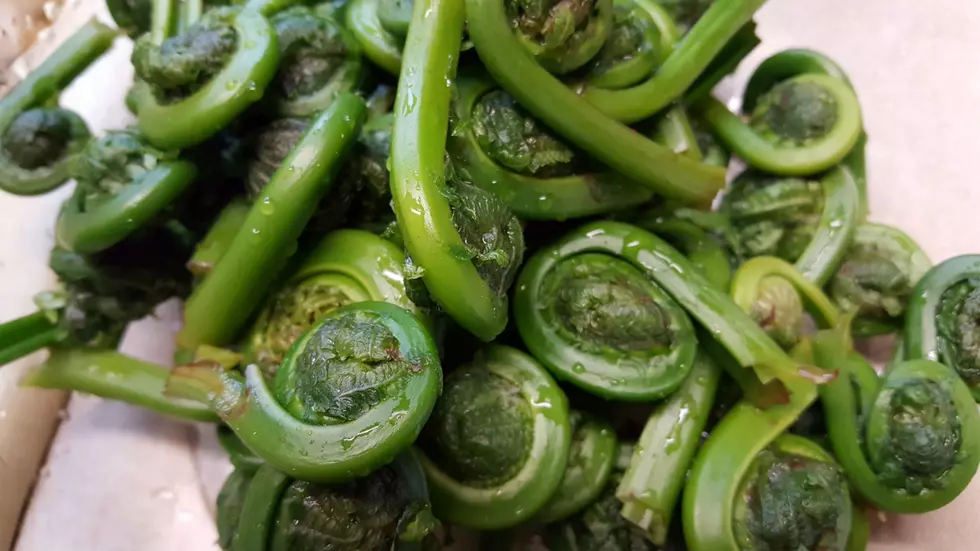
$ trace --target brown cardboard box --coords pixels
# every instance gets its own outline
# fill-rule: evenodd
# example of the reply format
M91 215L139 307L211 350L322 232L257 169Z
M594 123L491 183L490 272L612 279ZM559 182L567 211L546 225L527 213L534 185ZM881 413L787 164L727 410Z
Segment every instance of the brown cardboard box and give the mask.
M768 54L787 47L806 46L822 50L845 65L861 98L870 142L868 154L872 219L902 227L922 244L935 262L956 254L980 251L980 235L975 216L980 199L974 166L980 143L975 125L980 110L980 7L962 0L862 0L771 0L758 16L763 43L728 88L739 91L752 67ZM62 394L15 388L23 368L41 359L33 357L0 371L0 550L8 549L19 531L17 551L189 551L217 549L209 507L226 468L213 444L211 430L175 423L125 405L76 396L61 416ZM5 320L30 311L30 295L54 284L45 267L54 213L67 190L48 197L20 198L0 194L0 317ZM876 522L872 551L907 551L925 549L956 551L980 549L980 481L942 511L916 517L891 516ZM82 113L97 132L129 123L121 98L130 79L127 45L121 44L65 95L65 102ZM178 314L172 308L131 331L124 345L125 351L161 362L169 358L169 337ZM101 0L70 1L55 29L58 36L101 9ZM44 467L40 467L55 428L62 418ZM52 44L42 44L31 60L40 59ZM28 499L33 481L40 481Z

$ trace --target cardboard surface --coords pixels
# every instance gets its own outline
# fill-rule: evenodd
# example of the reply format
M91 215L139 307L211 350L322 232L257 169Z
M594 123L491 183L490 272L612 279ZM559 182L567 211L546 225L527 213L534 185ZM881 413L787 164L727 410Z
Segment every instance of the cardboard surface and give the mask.
M899 226L920 242L935 262L956 254L980 251L980 230L975 222L979 196L974 167L979 140L976 128L980 97L980 6L961 0L771 0L757 17L763 44L727 88L737 94L753 66L775 50L803 46L822 50L840 62L849 73L861 98L869 138L868 158L872 219ZM7 549L34 472L41 475L21 528L17 551L215 550L215 532L209 510L227 467L214 444L211 429L173 422L132 407L88 397L73 397L43 470L37 471L51 431L58 420L62 394L13 388L24 367L39 360L39 356L0 370L0 549ZM66 190L52 196L26 199L0 194L0 281L0 320L30 312L30 295L54 284L45 267L54 213ZM908 551L928 548L946 551L980 549L980 523L975 520L980 504L980 481L976 481L956 502L938 512L916 517L891 516L876 521L872 551ZM81 112L96 131L124 126L130 120L121 103L130 75L128 46L121 44L65 94L65 103ZM168 360L177 313L172 307L161 312L161 319L143 322L128 333L125 351L155 361ZM70 3L59 26L71 27L102 8L84 0Z

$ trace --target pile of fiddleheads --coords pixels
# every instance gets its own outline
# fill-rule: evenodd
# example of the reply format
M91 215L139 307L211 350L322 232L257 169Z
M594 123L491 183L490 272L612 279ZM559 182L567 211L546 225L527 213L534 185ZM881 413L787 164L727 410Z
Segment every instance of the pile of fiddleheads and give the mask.
M37 311L0 325L0 364L48 348L48 357L24 377L24 385L81 391L138 405L178 419L214 423L234 469L217 497L218 544L227 551L348 550L861 551L869 540L867 509L907 514L934 511L960 495L977 472L980 451L980 255L962 255L932 266L921 246L897 228L869 221L864 126L855 89L839 65L820 53L796 48L770 56L750 75L738 115L710 94L759 42L752 18L764 0L236 0L107 0L119 31L89 22L0 102L0 189L19 195L39 195L74 180L56 220L50 262L61 288L37 295ZM138 124L92 137L80 115L58 107L58 94L121 35L132 37L135 78L127 100ZM173 297L185 300L173 369L117 352L126 327ZM855 349L855 338L897 338L896 356L879 374ZM733 156L748 167L725 183Z

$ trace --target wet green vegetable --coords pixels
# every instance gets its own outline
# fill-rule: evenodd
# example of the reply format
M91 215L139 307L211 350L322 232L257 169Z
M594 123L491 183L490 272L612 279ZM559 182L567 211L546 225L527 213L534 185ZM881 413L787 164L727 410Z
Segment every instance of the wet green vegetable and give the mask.
M903 339L905 357L909 359L921 358L944 363L957 373L976 399L980 402L980 350L978 346L978 322L980 318L980 255L963 255L946 260L927 272L919 281L912 292L907 311Z
M270 19L277 35L280 58L278 70L271 84L270 97L279 113L284 116L303 117L313 116L328 107L341 92L353 92L362 78L363 68L360 44L346 28L318 8L297 6L278 13Z
M796 48L771 55L751 74L736 115L715 98L716 88L761 43L753 19L765 0L106 0L118 31L90 22L0 102L0 189L31 196L76 181L57 218L50 264L61 286L36 297L37 310L0 325L0 365L45 348L48 358L27 371L23 385L84 392L133 404L179 420L212 423L234 469L217 498L218 545L225 551L436 551L863 551L871 534L865 507L902 514L932 511L960 496L980 464L980 255L963 255L932 266L920 247L900 230L868 221L866 136L856 93L842 67L821 53ZM139 124L90 136L79 116L58 106L59 94L122 33L134 39L127 105ZM170 298L186 299L172 370L116 351L131 322L156 314ZM856 353L853 339L895 332L897 353L880 376ZM726 173L733 156L742 174Z
M852 241L843 257L835 275L828 281L827 291L841 311L854 311L858 314L852 326L855 336L863 337L900 331L915 285L930 268L931 262L919 245L902 231L884 224L866 223L857 227Z
M46 193L64 184L69 178L69 164L72 158L84 148L90 137L89 129L83 119L72 111L58 107L58 94L90 65L109 49L117 35L114 31L92 19L80 28L37 68L0 99L0 190L17 195L36 195Z
M608 423L577 411L570 412L571 444L568 458L560 485L545 505L535 516L536 522L551 523L565 519L587 507L598 498L612 475L618 456L618 445L614 429Z
M795 263L798 270L809 280L821 285L830 279L846 253L860 220L859 201L859 189L851 173L846 168L836 168L814 179L774 177L753 171L744 172L735 179L723 199L719 210L729 216L738 234L740 256L747 258L759 256L776 256Z
M406 451L389 464L355 480L327 485L293 479L264 464L252 475L236 471L227 480L219 497L218 524L222 549L230 551L272 551L326 549L342 551L408 551L419 548L420 543L436 524L429 508L429 498L424 475L413 452Z
M55 237L59 246L80 254L98 253L120 242L159 218L192 184L197 174L196 166L172 153L158 150L148 144L145 136L135 129L110 132L100 138L91 141L71 162L70 172L76 182L75 192L63 205L56 224Z
M458 174L500 198L521 219L565 219L614 211L646 202L652 195L651 191L603 168L553 135L529 114L507 93L497 88L486 76L471 71L455 80L457 94L453 101L452 128L447 147Z
M140 129L154 146L166 149L179 149L199 144L219 132L263 96L266 88L275 76L280 57L274 28L268 17L293 3L289 0L253 0L240 7L221 7L210 10L175 33L177 3L173 0L156 0L151 31L138 40L133 53L133 64L142 83L136 102Z
M469 184L447 177L444 160L451 90L446 83L454 75L463 25L463 4L457 0L418 4L408 38L396 104L391 156L391 187L394 209L406 248L435 302L459 324L482 339L490 341L504 329L507 319L507 292L522 260L524 245L523 234L517 219L495 195Z
M244 223L221 260L187 301L184 325L177 338L178 344L190 351L203 344L221 346L231 343L260 302L261 296L271 283L270 275L277 273L287 261L297 240L314 211L318 200L328 191L337 172L358 131L365 113L365 106L362 100L350 94L342 94L331 106L317 117L263 190L262 196L254 202Z
M275 375L274 388L270 389L258 365L247 365L244 375L203 361L175 368L167 383L168 394L208 404L255 454L284 473L304 480L336 482L362 476L383 465L414 442L434 406L441 387L441 375L437 348L420 319L401 307L381 302L361 302L331 311L293 344Z
M519 279L514 308L517 327L530 351L560 378L601 396L621 400L644 401L669 395L681 385L693 367L697 344L693 325L684 310L652 276L627 255L589 250L592 239L587 231L580 231L554 246L541 250L525 264Z
M274 375L293 343L324 317L336 310L350 304L367 301L384 301L414 312L415 306L406 294L404 275L405 258L401 251L392 243L376 235L364 231L347 229L335 231L319 242L298 270L266 302L249 334L245 358L247 364L255 363L268 375Z
M415 3L402 0L351 0L346 10L346 25L361 45L365 56L375 64L391 74L396 75L400 72L404 42L408 29L404 24L404 15L411 15L411 6ZM383 5L398 6L397 14L392 12L382 20Z
M751 19L756 11L764 4L765 0L716 1L675 47L673 43L668 44L655 69L644 76L645 80L633 83L628 87L618 89L586 84L581 93L582 97L608 117L629 123L633 123L655 114L683 96L685 92L708 67L712 61ZM649 17L660 30L661 35L676 42L676 30L669 14L662 9L652 0L632 0L644 13L638 17Z
M688 202L706 202L723 184L723 171L688 158L675 156L668 149L642 137L623 125L615 122L543 69L512 32L505 6L493 0L469 0L467 4L470 36L481 59L490 73L506 91L539 120L601 162L632 180L667 196Z
M551 377L534 359L515 349L499 345L489 345L477 353L472 362L455 370L447 376L444 390L422 441L422 463L429 481L435 515L444 521L475 529L492 530L511 527L531 518L545 507L549 499L562 484L571 440L568 406L565 395Z
M743 121L715 99L707 97L700 100L697 109L725 144L753 167L774 174L790 176L809 176L828 169L845 160L861 139L863 127L859 102L846 77L833 62L792 50L790 55L759 66L745 93L743 108L748 116L748 122Z
M980 415L969 389L952 369L935 361L914 358L893 363L879 379L863 358L850 353L846 326L839 331L819 334L814 340L813 351L818 366L839 371L838 378L819 388L833 451L856 491L880 510L904 513L919 513L934 510L950 502L964 490L980 465Z
M643 280L646 293L656 284L657 296L667 295L675 305L671 311L678 305L727 349L742 367L752 370L765 384L777 378L798 378L797 365L780 350L724 292L716 287L678 252L654 235L634 226L617 222L599 222L581 226L532 258L522 273L515 299L515 316L526 345L548 367L561 377L607 396L633 396L637 399L644 393L657 395L669 392L657 378L662 374L676 386L681 383L693 360L694 342L681 343L675 364L653 355L653 377L645 381L641 376L627 384L626 373L610 375L603 370L618 369L616 362L603 357L604 351L593 353L561 337L561 327L548 322L548 309L540 306L555 302L558 297L546 294L544 283L563 272L571 279L562 288L566 293L576 288L570 283L590 280L592 258L601 266L614 264L618 269L605 276L599 270L596 277L615 277L617 272L628 274L629 281ZM625 299L623 313L640 312L650 302ZM629 335L613 323L608 336L618 339ZM583 262L585 279L578 279L574 267ZM586 298L600 289L581 284ZM587 321L598 312L585 308L581 320ZM659 319L658 315L640 318L645 321ZM651 357L649 347L642 355ZM649 339L652 332L640 334ZM585 368L575 369L576 362Z
M699 352L690 374L678 390L655 409L648 419L631 456L629 465L614 494L622 503L621 516L643 530L644 535L658 545L665 545L672 517L680 498L687 472L699 447L702 432L706 427L708 418L721 377L722 371L706 353Z

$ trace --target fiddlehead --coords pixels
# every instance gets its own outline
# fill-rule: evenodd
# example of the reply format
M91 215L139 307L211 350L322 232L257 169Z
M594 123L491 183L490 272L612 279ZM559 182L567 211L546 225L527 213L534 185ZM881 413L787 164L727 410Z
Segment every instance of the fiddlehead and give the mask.
M751 20L755 12L764 4L764 0L741 0L733 2L715 2L680 42L677 28L669 13L653 0L631 0L636 5L634 19L647 18L655 24L661 37L660 53L655 67L624 87L608 86L602 82L586 81L580 92L583 98L608 117L628 123L634 123L654 115L682 96L710 66L713 61Z
M275 75L279 58L274 29L267 17L290 4L290 0L252 0L241 7L220 7L212 9L176 35L167 20L173 18L174 0L158 0L162 7L154 16L152 32L140 38L135 46L132 59L137 74L145 83L140 89L137 107L140 128L154 146L167 149L179 149L199 144L223 129L249 106L260 99Z
M921 248L908 236L896 228L880 224L866 223L858 226L853 239L834 276L827 284L828 293L841 311L855 311L857 315L851 329L858 338L899 331L915 285L930 268L931 262Z
M736 272L731 289L732 300L737 304L784 349L791 349L800 339L804 311L809 312L818 327L825 329L835 327L839 321L839 315L834 305L818 286L810 281L793 266L776 257L757 257L743 264Z
M782 402L759 407L746 400L736 403L713 430L696 457L684 492L682 508L684 532L688 547L693 551L714 551L748 549L844 549L850 522L850 505L847 486L832 458L815 445L799 437L781 435L816 398L816 387L812 382L797 379L782 379L789 394Z
M763 549L844 550L848 542L853 512L847 481L841 468L828 453L808 440L795 436L785 435L776 439L773 444L758 454L742 480L742 499L734 506L736 518L734 524L735 536L742 549Z
M720 211L729 216L739 235L740 251L742 257L775 256L794 263L806 279L822 285L829 279L845 254L860 219L859 190L849 171L843 168L835 168L817 179L784 178L767 176L751 171L744 172L737 177L723 199Z
M611 28L609 35L596 55L587 66L588 72L587 81L589 85L609 89L619 89L628 87L646 78L673 47L677 33L663 32L648 12L643 8L648 5L630 1L614 1ZM664 24L671 24L668 19Z
M46 346L100 348L112 348L116 346L129 322L151 315L157 305L170 298L186 296L190 288L190 277L178 260L189 254L190 245L166 231L156 231L132 238L96 255L84 256L58 248L52 250L48 264L61 282L61 291L40 293L34 299L40 311L0 325L0 366Z
M485 340L490 341L503 330L507 320L507 291L521 262L524 245L520 224L503 203L492 193L462 182L446 182L445 151L451 91L446 85L447 77L455 73L463 22L463 7L459 0L451 0L416 11L406 48L396 102L391 157L391 188L394 209L406 248L415 265L423 269L422 278L436 303L467 330Z
M650 400L670 394L684 381L693 365L697 344L694 328L683 308L649 276L619 255L586 253L573 246L559 244L538 252L523 268L515 297L515 322L528 349L557 376L598 395L619 400Z
M614 494L622 503L621 516L640 528L647 537L656 544L662 546L666 543L672 516L680 497L685 477L700 443L701 435L707 424L721 376L721 370L710 357L702 351L698 354L691 372L679 389L653 411L648 419L633 452L628 466Z
M319 243L292 277L268 299L248 337L246 355L246 364L256 363L269 376L274 375L292 344L321 319L335 310L349 304L366 301L385 301L414 312L414 306L406 295L403 268L406 260L400 249L389 241L365 231L345 229L331 233Z
M361 302L332 311L293 344L275 375L274 390L269 389L258 365L249 365L244 375L200 363L175 368L166 388L170 394L207 403L254 453L281 471L300 479L332 483L362 476L387 463L415 440L434 406L441 382L438 350L421 321L403 308L383 302Z
M279 70L271 84L273 101L280 115L295 117L311 117L328 106L340 92L351 92L360 82L363 70L360 45L351 33L332 18L308 7L294 7L276 14L271 20L276 32L280 54Z
M611 0L579 0L572 2L560 2L553 0L508 0L505 4L507 15L518 39L523 45L545 69L556 74L564 74L582 67L601 50L612 27L613 12Z
M535 522L550 523L562 520L589 506L603 491L614 469L618 454L618 447L615 431L610 424L574 410L570 413L571 443L563 477L557 489L546 504L535 516Z
M926 359L911 359L893 363L879 379L864 359L848 352L849 335L838 332L821 332L814 338L813 351L817 365L826 369L837 369L840 373L837 379L819 388L833 450L855 489L879 510L903 513L921 513L937 509L950 502L964 490L980 465L980 415L968 388L951 368Z
M504 4L494 0L468 0L467 7L470 37L488 70L501 87L540 121L600 162L631 180L666 196L688 202L707 202L722 185L723 170L705 165L687 156L679 156L669 149L645 138L623 125L611 120L602 112L543 69L513 33Z
M111 132L91 142L72 161L70 171L77 184L74 193L63 205L56 224L56 240L59 246L80 254L97 253L117 244L156 219L187 189L196 176L197 170L192 163L177 158L175 154L158 150L147 144L145 137L135 129Z
M526 345L550 369L558 375L595 392L619 396L662 395L682 382L693 361L697 341L688 333L689 321L679 321L683 316L665 317L661 307L672 314L684 311L703 326L746 368L752 368L762 383L799 377L796 363L784 354L723 291L715 286L679 253L654 235L634 226L616 222L602 222L583 225L531 258L522 272L515 296L516 321ZM560 288L564 295L581 288L584 300L568 300L566 311L577 315L585 334L592 332L608 340L581 344L562 342L561 331L569 331L548 321L562 301L558 295L547 295L546 288ZM630 346L646 344L639 357L652 358L653 377L633 371L609 377L602 371L615 362L603 358L604 348L619 343ZM597 313L637 316L652 330L640 332L644 338L632 340L624 325L598 318ZM676 339L679 345L670 361L656 357L663 345L650 341L654 337ZM605 290L610 294L595 303L615 306L605 311L573 308L588 305L588 300ZM627 282L627 289L611 290L612 285L589 286L604 281ZM652 308L653 297L657 297L658 308ZM636 382L627 384L632 376Z
M607 170L593 173L589 169L595 164L554 136L515 102L513 98L476 72L456 78L457 93L453 105L452 122L453 128L447 143L447 149L460 176L499 196L517 216L524 219L564 219L612 211L646 202L652 195L651 191Z
M262 466L246 483L245 493L242 497L237 471L227 481L223 490L224 500L219 496L219 534L223 520L236 528L224 530L231 538L221 538L222 548L228 551L274 551L320 549L343 551L409 551L415 549L437 524L430 511L425 477L413 452L406 451L389 464L355 480L327 485L292 479L269 466Z
M0 189L16 195L36 195L45 193L62 185L69 177L69 162L88 142L90 135L87 125L76 113L57 107L57 95L92 63L108 50L117 33L94 20L85 25L65 41L52 55L0 100Z
M252 205L241 229L231 242L222 259L189 298L185 308L185 323L177 338L179 346L193 351L201 344L223 346L231 342L259 304L258 300L271 283L271 275L282 269L321 198L330 190L333 179L355 138L365 114L365 106L362 100L351 94L343 93L314 120Z
M405 24L405 15L411 16L413 2L402 0L351 0L346 9L345 23L361 46L365 57L392 75L398 75L401 67L403 47L408 28Z
M912 292L906 317L903 338L905 357L911 359L922 358L943 363L956 371L976 399L980 401L980 309L980 255L964 255L947 260L927 272L919 281Z
M788 49L773 55L763 61L751 76L743 95L743 108L747 113L754 110L759 100L767 91L780 82L801 74L812 74L825 75L837 79L853 88L847 75L837 63L825 55L812 50L802 49ZM865 159L866 135L863 130L857 142L842 162L851 172L858 185L861 199L861 217L865 217L868 212L867 189Z
M472 362L453 371L447 377L444 390L421 441L424 454L422 461L429 483L435 515L447 522L477 529L491 530L514 526L530 518L543 508L561 484L569 452L570 438L569 413L565 395L545 370L530 357L514 349L498 345L490 345L477 353Z
M790 55L776 54L776 61L761 64L745 92L744 108L749 122L743 121L715 99L706 96L698 102L698 111L726 145L753 167L770 173L788 176L808 176L826 170L843 161L859 142L863 133L860 104L847 79L835 64L819 55L791 51Z

